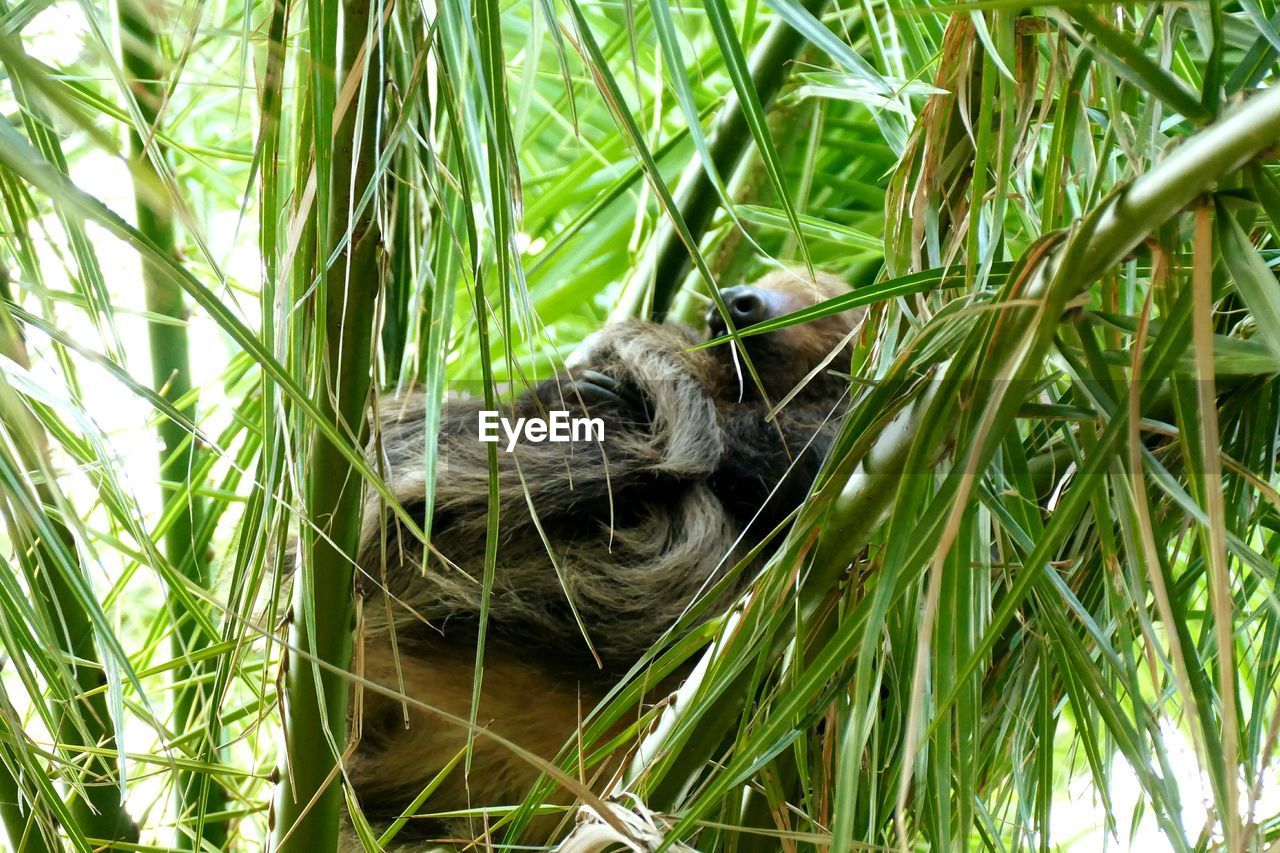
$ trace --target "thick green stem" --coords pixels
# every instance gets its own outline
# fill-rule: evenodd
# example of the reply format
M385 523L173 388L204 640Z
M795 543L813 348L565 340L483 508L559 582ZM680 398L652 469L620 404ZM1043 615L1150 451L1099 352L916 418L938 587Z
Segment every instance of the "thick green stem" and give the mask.
M664 318L679 287L692 262L691 256L677 229L666 221L650 240L645 256L648 260L631 279L642 284L653 281L654 292L651 315L656 321ZM777 20L766 32L750 58L751 76L762 106L767 109L787 78L795 58L806 43L805 37L785 21ZM720 198L700 158L694 158L682 175L673 196L693 239L700 242L720 202ZM753 140L741 102L733 96L718 115L708 143L717 172L722 176L732 174ZM828 0L801 0L801 6L816 14L827 5Z
M172 207L155 163L163 154L154 133L164 95L158 40L149 18L161 13L125 1L119 7L124 72L145 128L131 127L130 146L138 228L163 252L178 259L177 236ZM212 581L210 555L198 552L196 532L201 528L205 509L188 480L199 465L195 443L181 424L163 418L156 427L161 443L160 475L163 503L184 502L164 536L165 556L182 574L206 589ZM185 302L181 288L146 259L142 264L146 310L170 321L148 323L153 384L157 392L176 405L192 388ZM204 773L178 770L175 783L178 826L193 825L191 832L177 831L175 842L180 849L198 849L201 836L216 848L226 840L225 821L205 822L204 815L223 810L227 799L221 785ZM217 702L210 693L212 679L202 678L211 668L210 664L183 663L174 670L173 730L180 735L196 724L207 730L197 749L197 758L215 757L218 750ZM181 602L170 602L172 620L171 655L184 662L209 642ZM193 403L182 413L195 422Z
M47 844L39 826L34 823L32 811L14 776L10 773L7 767L0 767L0 822L6 830L11 848L18 853L42 853L53 849Z
M318 429L314 431L304 487L309 524L303 524L302 560L295 578L289 646L303 650L309 658L287 652L285 680L286 755L273 813L273 845L276 850L323 851L336 849L341 802L340 767L347 735L348 679L311 659L345 670L351 663L355 611L353 567L360 529L362 480L333 443L323 438ZM334 133L332 159L335 168L329 195L329 222L322 223L320 263L326 263L333 248L344 246L323 276L322 304L316 305L319 379L318 403L324 416L359 443L365 439L376 300L379 288L378 248L380 237L372 203L361 212L354 210L374 178L377 107L381 88L375 49L364 51L371 18L367 0L352 0L343 4L344 52L341 80L367 73L364 83L353 94Z
M1176 147L1166 157L1119 194L1097 225L1079 284L1081 290L1117 263L1161 225L1186 207L1199 195L1209 190L1222 178L1235 172L1263 152L1280 145L1280 91L1273 87L1259 92L1215 123Z
M31 775L29 764L23 762L19 749L10 749L7 741L16 741L17 736L11 729L20 723L21 717L5 696L0 695L0 740L7 743L0 743L0 824L8 838L10 849L17 853L50 853L56 849L57 837L57 825L40 798L40 791L29 783L25 788L19 779Z
M31 829L32 813L14 774L10 770L8 764L0 762L0 824L4 827L9 838L10 846L15 850L25 850L24 839ZM42 849L49 849L43 843L39 832L36 828L33 834L42 842Z

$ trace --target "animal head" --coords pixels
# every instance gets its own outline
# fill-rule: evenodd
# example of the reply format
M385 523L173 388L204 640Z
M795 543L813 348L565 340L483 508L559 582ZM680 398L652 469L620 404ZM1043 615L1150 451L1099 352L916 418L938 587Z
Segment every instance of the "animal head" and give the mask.
M842 362L838 349L847 349L852 339L851 334L865 316L865 309L858 308L766 333L742 337L742 343L771 401L775 403L794 388L833 354L830 367L839 370L847 368L847 358ZM800 270L773 271L752 284L722 288L720 294L735 328L741 332L754 325L795 312L848 292L848 285L831 274L819 272L813 277ZM754 385L732 343L713 348L719 359L734 372L739 372L744 389ZM717 305L712 305L706 317L711 337L725 334L726 325ZM806 386L807 391L825 397L832 391L825 371L820 371Z

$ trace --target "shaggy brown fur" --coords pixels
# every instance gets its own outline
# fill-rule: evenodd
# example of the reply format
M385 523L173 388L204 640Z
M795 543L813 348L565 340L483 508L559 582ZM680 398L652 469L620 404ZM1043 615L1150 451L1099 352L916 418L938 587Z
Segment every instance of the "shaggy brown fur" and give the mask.
M511 454L498 447L500 526L479 722L545 758L553 758L608 687L671 627L695 598L803 501L834 432L836 410L848 383L821 370L772 422L764 399L730 345L689 353L696 336L687 329L635 321L607 328L588 342L574 367L515 401L507 417L538 416L553 408L604 419L603 442L521 444ZM367 508L359 562L366 576L365 676L416 698L465 719L470 709L476 635L482 597L489 475L488 446L477 441L478 401L448 401L442 420L431 554L399 527L373 498ZM465 730L410 707L407 727L402 704L366 693L361 742L347 770L369 818L393 819L465 743ZM861 314L850 313L743 340L770 402L775 404L848 339ZM535 769L499 745L480 737L467 780L458 768L422 807L425 812L519 803L539 774ZM391 489L410 511L424 512L422 398L413 395L384 402L379 444ZM784 271L754 284L770 318L845 292L845 286L827 275L813 282ZM394 630L398 646L399 678L388 633ZM466 829L434 825L426 833Z

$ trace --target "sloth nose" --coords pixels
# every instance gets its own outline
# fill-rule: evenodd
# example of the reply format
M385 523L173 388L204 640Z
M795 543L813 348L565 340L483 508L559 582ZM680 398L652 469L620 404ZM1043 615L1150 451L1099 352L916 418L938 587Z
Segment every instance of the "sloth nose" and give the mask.
M720 294L736 329L742 328L768 319L768 307L766 301L757 289L748 285L740 285L721 289ZM724 323L717 309L714 305L708 313L708 322L711 327L720 331L724 331Z
M741 285L723 290L722 295L735 325L751 325L766 318L766 304L760 293L750 286Z

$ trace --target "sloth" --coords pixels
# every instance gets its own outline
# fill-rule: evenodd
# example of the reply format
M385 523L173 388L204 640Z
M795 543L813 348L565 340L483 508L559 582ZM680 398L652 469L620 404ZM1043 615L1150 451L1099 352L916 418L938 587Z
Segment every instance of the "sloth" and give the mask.
M574 737L584 713L672 628L693 601L780 527L806 497L835 433L850 383L828 367L848 368L847 352L862 314L860 309L741 339L755 376L734 343L691 350L705 338L684 327L636 321L609 326L588 340L569 368L512 401L503 417L545 418L554 410L599 420L604 433L585 440L496 446L498 538L485 622L486 649L477 724L550 761ZM437 438L438 465L428 549L401 526L374 495L366 504L358 561L365 600L361 639L362 676L455 717L469 717L484 590L492 445L479 441L482 401L463 398L445 402ZM414 705L365 691L348 775L367 818L376 822L395 819L466 745L467 729ZM417 812L431 813L520 802L539 777L538 769L503 745L479 736L474 742L469 773L450 772ZM423 396L412 393L382 402L372 453L404 508L425 522ZM777 271L754 283L722 289L722 299L736 330L789 313L848 291L834 276ZM410 821L426 835L466 831L465 825ZM711 338L726 333L726 322L715 305L706 317ZM750 564L727 595L736 596L751 578Z

